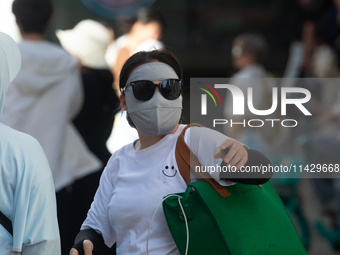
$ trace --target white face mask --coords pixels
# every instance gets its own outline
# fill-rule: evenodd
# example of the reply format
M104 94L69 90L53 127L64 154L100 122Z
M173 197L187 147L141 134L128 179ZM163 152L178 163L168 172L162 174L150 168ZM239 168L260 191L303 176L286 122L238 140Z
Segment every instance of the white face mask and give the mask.
M133 96L132 86L129 86L125 92L126 103L128 108L127 112L138 130L146 134L153 135L165 135L171 133L176 127L180 119L182 108L182 96L174 100L168 100L163 97L159 91L156 91L151 99L147 101L139 101ZM140 66L132 72L128 80L127 84L133 81L140 80L161 81L165 79L178 79L176 72L168 64L157 62L152 62Z
M147 101L139 101L134 98L132 91L126 90L126 99L128 110L129 115L138 130L146 134L153 135L165 135L171 133L176 127L180 119L182 110L182 96L181 96L175 100L168 100L163 97L159 91L156 91L151 99Z

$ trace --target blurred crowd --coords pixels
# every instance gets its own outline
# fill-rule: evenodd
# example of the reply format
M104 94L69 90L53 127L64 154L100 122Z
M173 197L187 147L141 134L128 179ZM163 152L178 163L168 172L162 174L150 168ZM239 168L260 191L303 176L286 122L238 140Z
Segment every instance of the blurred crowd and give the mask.
M295 2L295 10L292 10L292 19L294 23L294 27L288 60L283 75L275 78L265 67L266 59L270 57L268 45L265 38L258 34L246 33L235 38L232 49L233 65L238 71L231 79L231 83L241 88L245 94L248 87L254 87L253 103L256 109L269 109L272 104L272 87L303 87L311 91L311 98L305 106L313 116L307 118L298 110L292 108L288 110L287 117L298 120L300 126L291 130L281 127L264 128L259 129L249 128L226 128L227 134L264 153L271 158L273 164L292 163L305 166L339 164L340 140L339 124L340 110L339 72L340 62L340 18L340 1L331 1L301 0ZM311 187L319 205L318 222L311 224L330 244L334 250L338 250L340 241L340 184L337 174L326 173L309 179ZM281 196L286 205L296 200L296 189L299 183L294 179L288 179L282 180L273 180L279 191L284 185L285 191ZM310 243L310 234L298 205L295 205L291 213L297 213L300 221L301 232L305 235L302 239L307 249ZM226 100L225 115L230 118L230 96ZM256 115L246 114L245 119L250 119ZM287 188L291 188L291 193L287 197ZM272 119L278 119L277 115L272 115ZM290 178L304 177L295 175Z
M43 39L54 9L51 0L14 0L13 10L22 38L19 47L22 57L21 70L8 89L1 122L17 130L32 136L40 143L47 157L52 173L56 196L59 227L61 240L62 254L68 254L81 225L85 218L99 183L100 176L109 158L116 150L138 138L136 130L129 126L125 112L120 109L119 102L120 92L118 82L121 69L126 60L136 52L167 48L161 41L165 23L164 17L152 10L141 9L131 24L129 32L117 38L113 29L104 22L87 19L79 22L73 29L55 31L61 46ZM301 78L308 82L303 83L307 89L311 91L312 97L306 106L312 114L312 118L306 118L294 109L288 112L288 116L299 119L300 127L291 132L278 127L261 129L241 128L224 129L226 134L275 159L280 155L287 155L292 158L298 156L305 164L339 164L340 140L339 126L340 116L340 87L338 83L340 76L340 0L296 0L293 18L295 26L293 33L287 65L281 77L274 76L266 63L270 55L270 46L263 36L252 31L237 36L233 41L230 60L237 71L231 78L230 83L239 86L245 95L250 82L256 90L253 98L254 106L260 109L266 109L272 105L272 87L301 86ZM320 204L320 219L324 217L330 219L330 224L320 220L317 226L319 231L330 243L334 249L340 249L340 182L335 178L323 178L310 179L313 190ZM230 95L225 95L225 118L232 118L230 110L231 100ZM251 119L251 115L247 113L242 119ZM234 121L243 121L234 117ZM114 252L114 246L110 252Z

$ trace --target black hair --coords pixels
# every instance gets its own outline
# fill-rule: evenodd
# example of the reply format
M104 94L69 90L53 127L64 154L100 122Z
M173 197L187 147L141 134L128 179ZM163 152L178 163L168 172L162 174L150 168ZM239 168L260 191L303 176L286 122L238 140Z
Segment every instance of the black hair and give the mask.
M254 57L256 62L259 63L263 64L265 62L267 55L268 46L266 41L264 37L258 34L252 33L246 33L238 36L234 39L233 46L240 46L244 52L248 53Z
M53 5L51 0L15 0L12 5L12 11L16 18L16 19L24 33L36 33L43 34L47 29L48 23L52 15L53 11Z
M145 51L138 52L131 56L124 64L120 73L119 86L121 90L125 87L127 81L133 70L139 66L144 64L157 61L158 62L162 62L172 67L175 71L180 80L183 78L183 74L182 69L176 57L168 50L163 49L161 50L156 50L147 52ZM127 113L127 115L127 119L131 127L136 127Z
M166 24L165 20L161 14L161 13L155 10L151 9L140 9L137 14L137 21L144 23L142 24L147 24L152 22L156 22L157 23L161 26L164 31L166 27Z

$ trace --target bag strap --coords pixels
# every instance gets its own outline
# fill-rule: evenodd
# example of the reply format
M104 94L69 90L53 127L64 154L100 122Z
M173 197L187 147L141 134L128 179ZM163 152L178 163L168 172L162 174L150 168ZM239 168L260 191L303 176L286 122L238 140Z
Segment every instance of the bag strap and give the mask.
M186 130L190 127L196 126L203 127L202 125L194 123L186 126L182 131L177 140L175 152L176 159L180 174L181 174L187 185L189 185L191 181L190 180L190 168L195 169L196 166L201 166L201 165L197 157L192 152L186 143L184 139L184 135ZM207 174L199 171L200 172L196 172L215 189L222 197L226 197L231 195L226 188L218 183Z
M3 225L3 226L13 237L13 232L12 223L0 210L0 224Z

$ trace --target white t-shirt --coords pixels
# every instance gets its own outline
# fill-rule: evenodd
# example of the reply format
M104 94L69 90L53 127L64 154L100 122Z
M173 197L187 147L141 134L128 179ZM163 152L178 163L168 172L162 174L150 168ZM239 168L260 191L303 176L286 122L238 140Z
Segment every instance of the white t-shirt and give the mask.
M111 247L116 242L118 255L140 254L145 255L148 231L155 209L165 196L172 193L184 192L187 186L179 172L175 156L175 150L177 139L185 125L180 125L175 133L167 135L159 142L142 150L135 151L132 143L121 148L111 157L101 177L100 184L86 219L81 229L91 228L101 233L107 246ZM220 146L228 137L216 131L207 128L191 127L185 132L185 141L204 166L220 164L222 160L213 158L216 147ZM178 254L179 253L168 229L162 208L157 211L152 227L149 240L149 254ZM220 181L218 172L213 178L223 185L231 185L231 182Z

